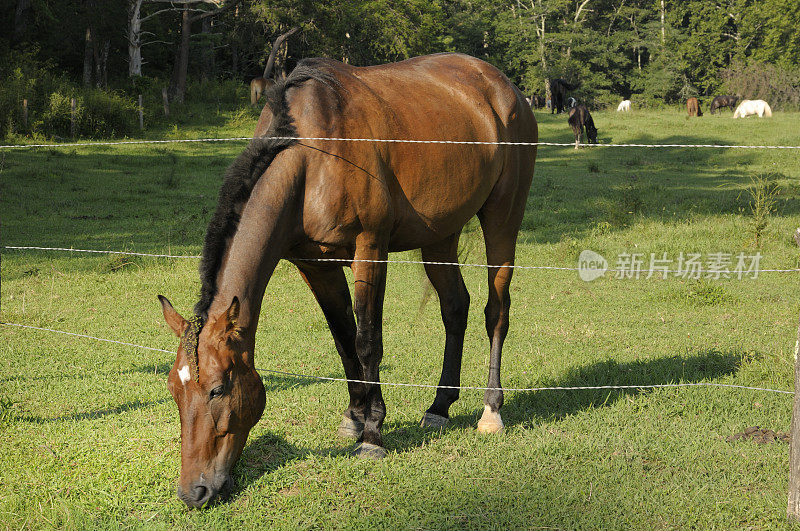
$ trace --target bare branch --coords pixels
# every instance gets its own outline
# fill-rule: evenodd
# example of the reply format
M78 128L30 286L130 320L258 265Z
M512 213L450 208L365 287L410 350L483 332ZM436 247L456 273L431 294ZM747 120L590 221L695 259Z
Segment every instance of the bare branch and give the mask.
M224 12L229 10L238 4L243 0L232 0L227 2L224 6L212 11L205 12L204 14L195 16L190 18L190 24L204 19L210 17L216 16Z
M295 26L287 32L279 36L275 40L264 71L262 78L269 79L273 69L276 56L278 50L286 39L298 31L299 31L299 27Z
M184 8L175 7L173 8L168 8L157 11L151 14L141 18L140 21L143 22L148 20L162 13L166 12L183 11ZM190 11L199 12L205 12L204 10L194 9L190 9Z
M583 9L590 0L584 0L582 4L581 3L576 12L574 20L576 22L577 22Z

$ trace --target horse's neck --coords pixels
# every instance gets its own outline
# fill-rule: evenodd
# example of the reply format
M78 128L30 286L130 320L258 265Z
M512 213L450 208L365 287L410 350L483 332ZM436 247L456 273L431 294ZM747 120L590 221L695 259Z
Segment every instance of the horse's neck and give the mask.
M254 337L263 296L268 282L280 258L284 255L296 226L299 209L300 187L298 172L287 166L294 158L290 153L288 157L279 156L259 180L243 207L237 230L228 245L217 278L217 292L208 310L209 318L214 318L228 309L234 296L238 297L241 305L238 323L244 330L246 336Z

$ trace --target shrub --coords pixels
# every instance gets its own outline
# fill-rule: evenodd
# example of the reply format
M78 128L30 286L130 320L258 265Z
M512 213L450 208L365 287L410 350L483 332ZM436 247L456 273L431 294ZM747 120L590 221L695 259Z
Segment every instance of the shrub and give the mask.
M751 62L737 62L721 72L723 92L735 94L744 99L762 99L767 101L773 109L797 108L800 104L800 70L796 69L792 70L775 65L751 61Z
M71 109L71 99L76 98L76 136L119 136L134 132L138 126L137 104L134 99L120 92L92 88L85 89L71 82L64 75L56 74L50 64L35 59L35 51L11 52L0 65L0 77L4 80L0 87L0 115L4 117L0 125L0 137L4 138L16 133L32 135L65 136L70 135ZM26 128L22 119L22 99L28 99L28 123Z

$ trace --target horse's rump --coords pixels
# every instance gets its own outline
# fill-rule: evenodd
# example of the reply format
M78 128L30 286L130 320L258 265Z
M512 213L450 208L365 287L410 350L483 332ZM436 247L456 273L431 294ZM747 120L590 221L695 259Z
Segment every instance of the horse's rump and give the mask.
M686 103L688 115L691 117L693 116L697 117L702 116L702 113L698 99L696 97L688 98Z

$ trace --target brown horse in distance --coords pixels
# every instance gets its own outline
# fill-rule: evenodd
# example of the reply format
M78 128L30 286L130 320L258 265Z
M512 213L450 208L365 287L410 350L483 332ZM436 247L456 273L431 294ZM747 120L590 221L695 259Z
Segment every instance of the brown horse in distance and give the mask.
M688 117L699 117L703 115L698 99L696 97L688 98L686 103L687 107Z
M389 252L420 248L425 262L457 262L458 239L464 225L476 213L483 229L488 267L488 299L484 317L490 345L489 379L478 431L492 433L502 431L501 351L509 326L510 288L516 243L533 175L536 146L470 145L312 140L296 141L294 137L332 137L536 143L537 123L523 95L499 70L480 60L460 54L437 54L381 66L355 67L325 59L306 60L270 91L250 145L228 169L205 240L201 265L201 297L189 321L180 316L166 299L160 296L166 322L182 340L167 383L180 411L182 450L179 496L189 506L202 507L230 485L230 473L265 405L265 389L254 366L255 334L267 282L282 257L296 266L322 308L348 379L378 382L382 354L382 310ZM424 268L439 297L446 338L440 386L459 386L469 296L458 266L428 265ZM339 433L359 439L356 456L384 457L381 430L386 411L379 384L351 382ZM458 389L440 388L421 425L441 428L449 420L449 406L459 397ZM353 270L355 298L352 302L342 263L312 261L327 258L342 259Z

